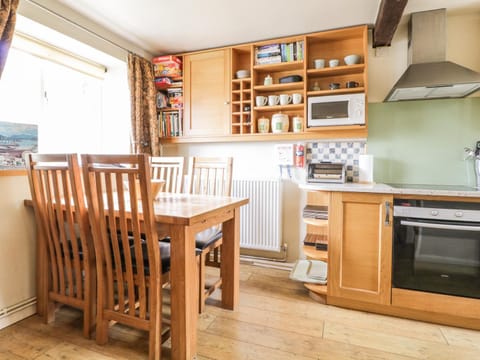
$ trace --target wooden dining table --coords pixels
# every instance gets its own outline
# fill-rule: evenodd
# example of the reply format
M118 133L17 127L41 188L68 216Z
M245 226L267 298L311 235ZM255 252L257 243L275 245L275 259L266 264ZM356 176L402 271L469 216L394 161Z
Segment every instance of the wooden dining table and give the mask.
M223 238L221 268L222 283L221 300L221 306L226 309L233 310L237 309L239 300L240 207L249 203L249 198L224 197L203 195L160 193L154 201L154 211L159 239L165 236L171 237L171 266L170 270L171 286L171 359L177 360L194 359L196 354L198 306L198 277L197 262L195 252L195 234L201 231L218 224L222 224ZM48 269L46 261L46 251L44 247L37 246L37 301L38 309L42 309L45 301L42 286L46 286ZM32 207L32 202L26 199L25 204Z
M154 202L155 218L159 237L166 235L171 236L171 359L194 359L196 352L196 342L198 310L198 296L197 263L195 253L195 234L212 226L222 223L223 238L221 268L222 283L221 298L221 304L224 309L237 310L239 299L240 230L240 207L248 203L249 198L220 197L214 196L161 193Z

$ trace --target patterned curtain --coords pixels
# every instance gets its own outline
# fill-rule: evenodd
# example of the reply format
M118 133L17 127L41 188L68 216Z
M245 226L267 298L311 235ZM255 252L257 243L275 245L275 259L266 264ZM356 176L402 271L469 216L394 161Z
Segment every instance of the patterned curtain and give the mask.
M8 53L11 43L13 37L16 20L16 11L20 0L0 0L0 79L2 74L6 61Z
M137 55L129 53L128 58L128 69L129 85L131 96L132 146L132 153L147 153L153 156L160 156L159 147L156 112L156 92L154 82L154 77L153 66L151 62Z

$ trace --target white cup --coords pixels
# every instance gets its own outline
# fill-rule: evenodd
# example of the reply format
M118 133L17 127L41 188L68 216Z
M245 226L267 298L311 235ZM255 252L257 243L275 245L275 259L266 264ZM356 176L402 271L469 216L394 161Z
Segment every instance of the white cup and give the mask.
M329 66L331 67L335 67L339 65L339 60L337 59L331 59L329 62Z
M281 94L279 97L280 106L281 105L285 105L289 104L292 100L292 96L291 96L287 94Z
M292 100L293 104L301 104L302 100L302 94L298 93L294 93L292 96Z
M268 98L264 96L256 96L256 105L257 107L266 106L268 101Z
M268 105L271 106L278 105L280 100L278 95L269 95L268 98Z
M315 59L314 61L314 65L315 69L320 69L325 67L325 60L323 59Z

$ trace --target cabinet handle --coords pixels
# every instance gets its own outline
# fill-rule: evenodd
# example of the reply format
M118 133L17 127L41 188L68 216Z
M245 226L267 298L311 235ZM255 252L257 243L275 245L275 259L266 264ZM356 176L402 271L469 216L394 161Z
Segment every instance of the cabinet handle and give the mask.
M390 225L390 203L391 202L387 201L385 203L386 210L385 221L385 225L388 226Z
M229 105L230 103L230 101L226 101L225 100L224 105Z

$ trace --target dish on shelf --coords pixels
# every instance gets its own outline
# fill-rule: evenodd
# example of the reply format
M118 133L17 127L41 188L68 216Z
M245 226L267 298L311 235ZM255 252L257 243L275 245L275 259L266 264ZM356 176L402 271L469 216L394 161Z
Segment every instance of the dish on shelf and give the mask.
M250 71L248 70L238 70L236 73L237 80L238 79L242 79L251 77L250 76Z
M358 64L360 61L360 56L356 54L352 54L344 57L344 61L346 65L351 65Z
M279 83L284 83L299 82L303 80L302 76L298 75L289 75L291 76L286 76L279 79Z

